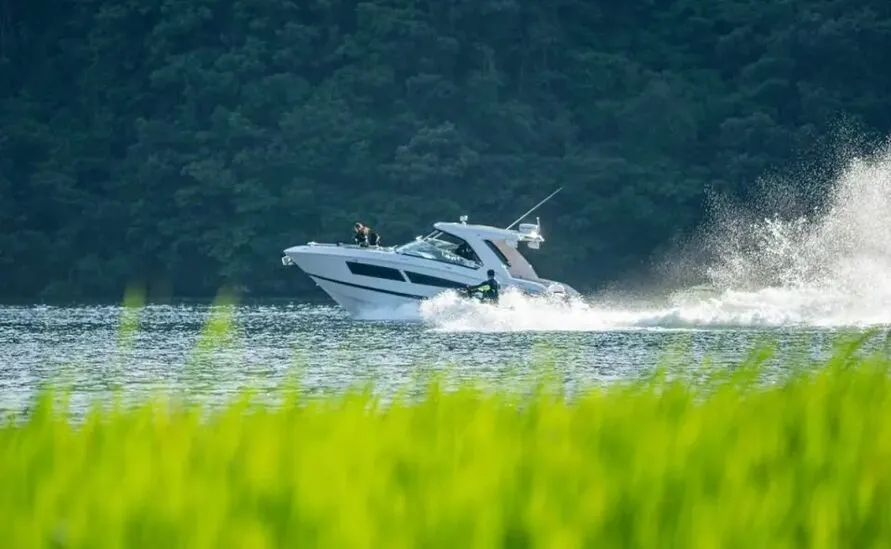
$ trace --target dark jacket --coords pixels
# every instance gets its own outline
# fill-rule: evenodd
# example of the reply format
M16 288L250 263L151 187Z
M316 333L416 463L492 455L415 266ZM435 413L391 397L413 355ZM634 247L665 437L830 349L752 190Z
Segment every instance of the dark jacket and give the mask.
M371 246L380 246L380 238L377 232L370 228L369 227L367 235L367 244Z
M373 229L369 228L367 234L363 231L356 231L354 238L355 242L360 246L364 247L371 246L376 246L380 245L380 237Z

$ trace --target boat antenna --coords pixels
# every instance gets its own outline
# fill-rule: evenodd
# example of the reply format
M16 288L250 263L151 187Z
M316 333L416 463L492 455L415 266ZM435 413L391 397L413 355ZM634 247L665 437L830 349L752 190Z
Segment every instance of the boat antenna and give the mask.
M542 200L532 208L526 212L507 227L506 226L506 230L509 230L515 225L527 216L533 212L549 200L559 192L561 191L563 187L559 187L556 191L553 192L544 199Z

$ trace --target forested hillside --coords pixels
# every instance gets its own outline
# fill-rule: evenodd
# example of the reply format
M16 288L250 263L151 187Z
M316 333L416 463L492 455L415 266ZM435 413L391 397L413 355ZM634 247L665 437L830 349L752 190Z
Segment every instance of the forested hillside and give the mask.
M389 245L428 231L432 222L468 214L472 221L505 225L561 184L566 189L540 211L550 242L532 258L542 272L585 288L639 269L655 250L702 220L707 188L741 196L768 170L790 164L845 115L880 135L891 129L891 69L891 3L873 0L641 0L622 2L599 0L230 0L0 0L0 298L119 298L126 284L139 279L176 296L210 296L227 280L257 295L289 295L312 287L304 276L279 264L281 249L308 240L349 239L355 219L372 223Z

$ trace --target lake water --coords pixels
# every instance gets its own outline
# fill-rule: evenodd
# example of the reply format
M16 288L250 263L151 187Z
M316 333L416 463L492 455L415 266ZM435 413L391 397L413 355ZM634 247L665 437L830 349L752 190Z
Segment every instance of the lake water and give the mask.
M235 308L231 337L217 345L198 344L211 311L208 306L150 306L140 311L138 328L130 341L120 332L121 307L0 307L0 408L23 410L41 384L58 378L72 385L72 402L75 407L119 384L125 397L136 398L160 387L181 389L196 398L223 399L246 384L263 389L276 386L298 365L307 391L335 391L370 380L382 391L402 386L420 374L448 370L454 376L499 381L507 373L522 375L549 357L570 390L579 383L607 383L636 377L652 369L672 349L684 349L688 357L678 362L692 368L707 355L716 368L730 368L765 338L779 346L773 365L780 369L797 359L825 357L836 335L891 325L891 152L887 149L869 158L852 158L841 171L823 207L802 218L797 210L784 211L795 199L790 186L765 187L765 197L744 208L721 202L714 205L709 223L676 254L667 254L663 271L668 278L680 273L682 280L707 280L709 284L662 296L655 287L651 297L609 299L605 294L590 296L586 303L554 304L505 295L500 309L466 303L444 293L417 310L373 312L366 321L351 319L333 305L246 305ZM659 275L654 287L671 285Z
M507 307L499 311L458 302L441 302L407 317L391 312L372 320L355 320L333 305L244 305L233 308L229 338L205 337L211 344L199 344L212 313L209 305L148 306L138 311L138 327L129 343L121 327L123 307L1 307L0 319L0 409L24 410L42 383L59 379L72 385L72 405L78 409L119 382L126 397L136 398L159 388L178 388L208 399L224 399L243 386L269 388L280 384L293 369L300 368L303 386L310 391L336 391L364 381L373 381L382 391L404 385L419 375L448 369L454 376L496 380L509 373L521 375L549 358L569 387L581 383L604 383L635 377L653 368L672 349L684 350L691 366L707 355L718 368L735 364L764 338L779 344L779 354L804 351L812 357L825 355L839 327L791 325L783 315L733 312L707 315L715 306L634 309L565 307L507 300Z

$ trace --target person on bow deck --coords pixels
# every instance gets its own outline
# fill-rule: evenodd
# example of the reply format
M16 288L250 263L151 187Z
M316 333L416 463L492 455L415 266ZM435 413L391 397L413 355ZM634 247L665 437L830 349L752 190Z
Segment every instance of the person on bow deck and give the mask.
M354 240L360 247L376 246L380 246L380 236L370 227L360 222L355 222L355 231Z
M364 229L364 225L360 222L356 222L354 226L355 229L354 238L355 243L360 246L367 246L367 236Z
M498 282L495 279L495 273L493 269L489 269L487 272L487 280L477 285L467 287L468 293L480 292L482 296L482 300L487 302L498 303L500 286Z
M378 233L373 229L365 224L364 229L366 236L367 245L376 247L380 246L380 237Z

